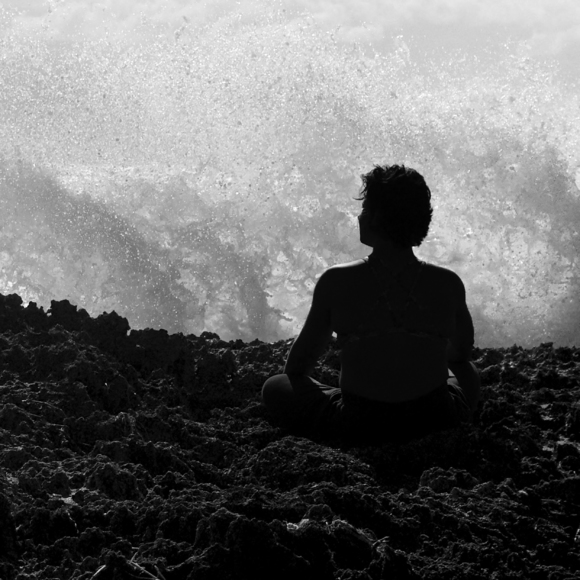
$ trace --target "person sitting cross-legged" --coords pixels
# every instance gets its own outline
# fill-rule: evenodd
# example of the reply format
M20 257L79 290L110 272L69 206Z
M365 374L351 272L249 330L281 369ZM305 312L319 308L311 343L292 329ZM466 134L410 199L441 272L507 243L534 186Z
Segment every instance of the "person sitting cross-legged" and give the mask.
M427 236L432 216L431 193L422 175L406 166L376 166L362 177L362 210L358 218L361 242L373 249L368 257L329 268L320 277L314 290L312 304L303 328L291 347L283 373L269 378L261 389L263 403L277 422L299 435L341 437L362 443L377 444L389 441L406 441L470 421L477 406L480 394L479 374L471 359L475 329L467 306L464 284L458 275L449 269L419 260L413 251ZM324 385L310 377L318 359L326 350L334 332L337 336L341 365L339 389Z

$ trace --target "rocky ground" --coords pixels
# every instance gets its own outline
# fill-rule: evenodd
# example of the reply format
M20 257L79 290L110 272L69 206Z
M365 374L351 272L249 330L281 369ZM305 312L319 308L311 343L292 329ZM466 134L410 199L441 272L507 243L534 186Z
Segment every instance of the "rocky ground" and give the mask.
M480 349L475 352L484 383L483 398L475 424L402 445L359 448L333 441L313 441L293 436L272 425L258 398L263 380L281 369L290 343L225 342L209 332L197 338L150 330L130 331L127 321L112 313L93 319L65 301L54 302L47 313L33 305L23 308L19 296L0 297L0 579L26 579L243 579L247 578L368 580L373 579L570 579L580 577L580 349L541 345L535 348ZM338 357L331 347L318 370L318 379L336 385Z

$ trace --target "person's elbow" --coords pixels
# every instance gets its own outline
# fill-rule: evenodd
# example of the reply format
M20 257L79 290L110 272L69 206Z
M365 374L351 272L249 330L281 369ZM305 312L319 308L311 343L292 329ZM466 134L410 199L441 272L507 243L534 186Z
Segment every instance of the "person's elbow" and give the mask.
M311 373L315 366L317 358L306 343L302 334L296 340L290 350L284 369L284 373L288 375L307 375Z
M447 347L447 358L448 362L452 363L457 362L463 362L470 361L472 357L472 344L467 343L459 344L453 342L449 339Z
M315 363L311 361L307 361L306 359L300 359L296 358L287 361L284 368L284 374L291 376L299 376L310 375L314 369Z

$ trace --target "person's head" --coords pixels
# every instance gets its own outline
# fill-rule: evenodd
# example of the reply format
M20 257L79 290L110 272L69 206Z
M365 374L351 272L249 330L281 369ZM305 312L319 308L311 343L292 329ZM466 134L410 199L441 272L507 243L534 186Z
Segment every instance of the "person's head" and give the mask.
M427 235L432 216L431 193L423 177L416 171L403 165L380 166L376 165L370 172L361 176L363 183L358 199L363 201L361 218L374 236L391 241L396 247L407 248L420 245ZM363 224L361 220L361 235Z

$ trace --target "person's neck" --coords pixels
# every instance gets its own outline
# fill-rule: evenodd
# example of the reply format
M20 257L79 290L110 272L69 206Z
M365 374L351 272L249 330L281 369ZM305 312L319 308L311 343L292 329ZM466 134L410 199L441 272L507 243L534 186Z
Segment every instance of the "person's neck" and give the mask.
M395 245L389 241L382 241L373 245L373 249L370 258L379 260L381 263L396 265L409 263L417 260L412 247L407 247L403 248Z

